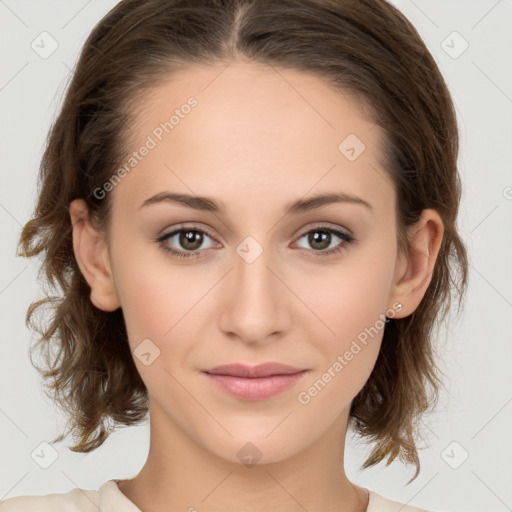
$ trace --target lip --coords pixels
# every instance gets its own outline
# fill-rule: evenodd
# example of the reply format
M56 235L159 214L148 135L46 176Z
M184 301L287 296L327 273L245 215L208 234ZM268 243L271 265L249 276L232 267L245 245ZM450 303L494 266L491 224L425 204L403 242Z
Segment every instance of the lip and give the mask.
M294 386L309 370L296 368L278 363L265 363L255 366L250 366L243 364L232 364L217 366L207 370L202 371L210 380L222 390L235 397L247 400L264 400L280 394Z
M304 368L296 368L288 365L272 362L252 366L240 363L221 365L204 371L209 374L218 375L226 375L247 378L251 378L266 377L276 375L289 375L298 373L305 370Z

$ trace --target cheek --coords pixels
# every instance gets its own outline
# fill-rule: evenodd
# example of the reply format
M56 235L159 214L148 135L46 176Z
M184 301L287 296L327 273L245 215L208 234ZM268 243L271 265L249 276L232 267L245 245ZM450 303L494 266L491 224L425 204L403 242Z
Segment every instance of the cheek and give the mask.
M381 250L381 257L377 260L360 252L352 261L347 261L340 265L339 270L330 271L316 278L302 279L302 294L306 299L307 304L312 313L308 317L315 320L317 327L323 333L319 340L331 340L330 347L343 348L348 341L359 336L364 337L365 332L382 323L378 320L385 320L394 268L394 261L391 255L387 255ZM319 339L318 335L310 339Z
M134 270L134 272L121 277L123 284L119 292L121 304L131 344L145 338L150 338L160 345L166 334L174 325L175 309L172 302L168 301L169 292L155 276L146 268Z
M209 269L199 273L192 265L179 265L167 259L167 254L158 254L153 249L148 251L148 245L138 247L134 243L133 247L123 247L123 256L116 267L116 284L127 330L130 347L134 356L134 360L141 377L152 394L158 394L161 386L164 393L170 393L169 385L174 381L163 370L177 376L190 369L191 353L197 349L196 344L191 341L199 339L198 332L200 322L205 316L204 306L208 303L208 293L215 281ZM147 352L158 354L150 366L144 365L137 354Z
M179 266L158 249L145 240L129 245L118 245L117 251L119 255L115 269L116 285L131 343L135 343L145 338L153 339L160 346L185 324L188 316L194 314L193 308L207 288L194 272L192 266Z
M299 389L297 395L297 401L304 409L304 413L311 418L315 417L325 423L333 421L348 407L354 398L364 386L372 372L378 357L385 328L385 312L370 290L376 283L370 279L366 285L359 281L354 293L337 294L337 299L324 308L322 317L329 329L321 327L326 336L311 334L310 339L315 341L317 351L321 356L321 363ZM317 328L319 323L315 321Z
M197 294L179 280L179 271L170 276L162 276L153 265L144 265L143 260L139 258L136 263L136 267L127 266L118 269L118 275L123 284L119 291L130 346L136 367L150 394L160 400L164 400L172 395L175 401L182 393L173 376L181 380L179 375L185 368L181 366L187 360L189 352L193 348L189 342L191 334L185 332L194 312L193 301L197 302Z
M312 313L306 316L309 320L303 325L309 332L308 339L313 340L318 352L322 354L323 365L307 383L314 386L309 394L306 386L302 386L301 390L306 392L305 403L310 399L320 402L337 402L340 407L348 404L364 385L370 375L378 356L386 323L386 312L394 266L393 251L381 249L379 259L372 257L372 251L360 252L354 260L344 262L340 267L339 272L329 272L330 279L318 276L313 287L311 279L302 281L302 292ZM317 395L322 397L317 401Z

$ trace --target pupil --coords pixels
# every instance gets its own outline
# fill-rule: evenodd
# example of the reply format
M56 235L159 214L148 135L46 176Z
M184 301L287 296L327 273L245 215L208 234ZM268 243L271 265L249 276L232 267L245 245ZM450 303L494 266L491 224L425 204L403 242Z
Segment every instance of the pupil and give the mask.
M202 240L202 234L198 232L194 231L186 231L181 233L180 240L180 244L185 248L192 250L196 250L201 246ZM194 246L194 241L196 243Z
M318 249L324 249L329 246L330 240L329 242L330 233L317 231L315 231L311 233L310 238L310 243L314 248L314 244L320 242L324 242L323 244L321 243L321 247L318 247Z

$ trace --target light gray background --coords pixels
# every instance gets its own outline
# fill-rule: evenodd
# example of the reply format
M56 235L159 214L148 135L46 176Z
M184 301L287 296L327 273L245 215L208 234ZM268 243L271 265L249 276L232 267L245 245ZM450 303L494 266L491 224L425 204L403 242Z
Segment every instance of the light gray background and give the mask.
M442 331L440 342L444 356L442 365L449 377L437 412L424 420L428 447L421 451L422 472L415 482L404 486L414 472L399 462L362 471L357 470L371 447L347 438L346 472L353 481L396 500L433 510L452 512L499 512L512 510L512 492L510 484L512 405L512 274L511 270L512 226L512 126L512 74L510 66L512 7L511 0L396 0L396 4L415 25L438 62L452 92L460 121L461 139L460 168L464 184L460 221L461 231L470 253L470 285L464 312ZM133 477L144 463L148 447L148 425L119 430L99 449L87 455L73 453L62 443L55 446L58 457L46 470L38 465L51 462L51 449L40 444L55 437L63 423L51 402L42 395L39 376L28 360L28 348L33 336L23 323L28 303L41 296L36 263L15 257L15 249L21 226L32 212L36 188L36 175L46 133L59 105L67 80L85 38L105 13L118 2L111 0L22 1L0 0L0 106L1 110L0 273L1 356L0 361L0 500L15 495L65 492L74 487L96 489L107 479ZM30 46L46 30L58 43L58 50L43 60ZM469 47L462 54L466 40Z

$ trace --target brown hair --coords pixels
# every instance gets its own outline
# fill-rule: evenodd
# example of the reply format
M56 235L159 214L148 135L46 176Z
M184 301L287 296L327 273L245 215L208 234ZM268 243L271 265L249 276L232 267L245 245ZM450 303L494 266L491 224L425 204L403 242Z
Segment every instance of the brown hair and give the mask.
M462 190L457 168L458 132L455 112L445 81L420 36L403 14L383 0L123 0L96 25L85 43L59 113L50 130L40 168L38 201L32 219L25 224L19 241L19 255L30 257L44 252L40 273L57 293L31 304L27 313L27 324L41 335L31 353L39 346L47 368L37 368L46 380L46 390L68 415L68 429L79 442L70 449L86 453L102 445L115 426L135 424L146 418L149 397L130 353L122 311L105 312L95 308L89 298L90 288L80 272L73 253L69 203L78 197L85 200L100 228L109 225L110 195L100 201L92 192L110 179L129 151L129 134L140 100L177 70L196 64L226 63L236 58L308 72L371 106L372 115L386 137L387 171L396 188L398 244L401 251L409 250L406 228L418 220L423 209L434 208L444 222L444 235L429 287L417 309L408 317L390 320L386 325L381 350L370 378L351 404L350 417L353 430L377 443L362 468L373 466L388 457L387 465L397 458L416 466L415 480L420 467L415 440L418 420L437 400L441 381L435 361L434 325L443 321L450 307L452 287L459 291L459 309L467 284L468 255L455 225ZM53 307L47 324L33 321L33 314L42 305Z

